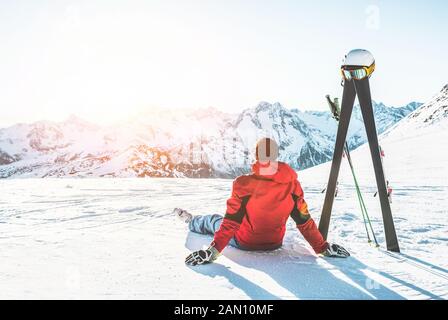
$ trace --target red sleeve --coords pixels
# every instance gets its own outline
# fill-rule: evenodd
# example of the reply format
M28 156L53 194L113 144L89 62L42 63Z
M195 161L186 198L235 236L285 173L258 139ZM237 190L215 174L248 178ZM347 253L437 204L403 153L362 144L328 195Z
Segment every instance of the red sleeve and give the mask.
M214 239L211 245L214 246L220 253L227 246L229 242L232 238L237 230L240 228L240 224L238 223L224 218L219 230L215 233Z
M232 192L231 196L227 201L227 207L225 216L219 230L215 234L214 239L211 245L212 245L220 252L227 246L229 242L235 234L235 232L239 230L241 224L246 213L246 205L250 195L245 192L243 187L240 182L238 178L233 184Z
M304 193L299 181L296 181L296 185L295 187L294 194L297 198L296 205L295 217L292 218L297 222L297 227L303 236L312 247L316 253L321 253L328 247L328 243L324 240L316 225L314 221L311 217L309 213L307 204L304 198Z
M304 215L309 215L308 207L306 202L304 198L304 193L300 183L297 179L295 182L294 195L298 196L297 197L297 208L300 213Z

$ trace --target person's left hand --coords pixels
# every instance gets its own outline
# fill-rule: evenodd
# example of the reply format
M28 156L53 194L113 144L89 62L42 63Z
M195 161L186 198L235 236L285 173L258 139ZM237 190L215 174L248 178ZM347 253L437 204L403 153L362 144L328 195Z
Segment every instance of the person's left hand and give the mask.
M346 258L350 256L350 254L346 249L341 246L337 244L332 243L331 245L329 242L328 247L322 254L323 256L327 257L331 257Z

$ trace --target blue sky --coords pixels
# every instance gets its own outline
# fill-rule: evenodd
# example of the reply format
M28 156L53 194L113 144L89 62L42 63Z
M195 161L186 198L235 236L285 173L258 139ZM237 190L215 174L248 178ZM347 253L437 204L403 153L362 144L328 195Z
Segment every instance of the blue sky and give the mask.
M377 68L371 80L373 98L389 105L399 106L414 100L425 101L448 83L448 73L446 33L448 29L448 1L242 1L166 1L0 1L0 85L1 127L17 122L44 119L62 119L73 113L96 122L112 122L144 109L155 107L175 107L186 108L214 106L226 111L236 112L255 105L260 101L279 102L291 108L326 110L325 94L341 95L339 66L344 54L355 47L369 49L376 58Z

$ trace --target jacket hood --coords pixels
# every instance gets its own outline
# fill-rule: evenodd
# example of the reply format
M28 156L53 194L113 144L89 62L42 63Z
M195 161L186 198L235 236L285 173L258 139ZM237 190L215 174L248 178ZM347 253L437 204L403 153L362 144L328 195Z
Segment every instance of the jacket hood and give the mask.
M277 161L273 162L271 161L266 164L262 164L257 161L252 166L252 170L253 174L262 178L274 181L278 183L288 183L297 180L297 173L286 163Z

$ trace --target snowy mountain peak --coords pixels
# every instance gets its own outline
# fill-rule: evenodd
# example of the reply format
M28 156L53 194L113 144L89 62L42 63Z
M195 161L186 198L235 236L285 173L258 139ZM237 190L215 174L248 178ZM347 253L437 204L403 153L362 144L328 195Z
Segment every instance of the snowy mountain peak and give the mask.
M426 126L442 122L446 124L448 116L448 85L445 85L438 94L435 95L432 99L410 114L408 118L406 119L406 123L413 124L420 126Z
M72 114L64 120L62 124L76 126L80 128L89 128L94 129L99 127L97 125L79 117L73 114Z
M130 176L183 177L231 177L248 172L253 159L253 146L260 137L269 135L279 142L281 160L300 170L331 160L334 145L337 123L328 112L289 110L279 103L260 102L256 107L243 110L239 115L228 114L212 107L203 109L148 109L139 116L110 127L102 127L88 122L76 116L71 116L63 122L43 121L0 129L0 177L29 176L33 177L62 176L111 176L126 177ZM383 132L416 108L417 104L401 108L392 108L382 104L373 104L378 131ZM365 131L360 113L356 109L349 129L348 142L352 149L366 142Z
M271 103L265 101L261 101L256 107L247 109L246 110L254 113L267 112L268 112L271 114L278 112L285 109L279 102Z
M448 93L448 84L447 84L442 88L441 92Z

